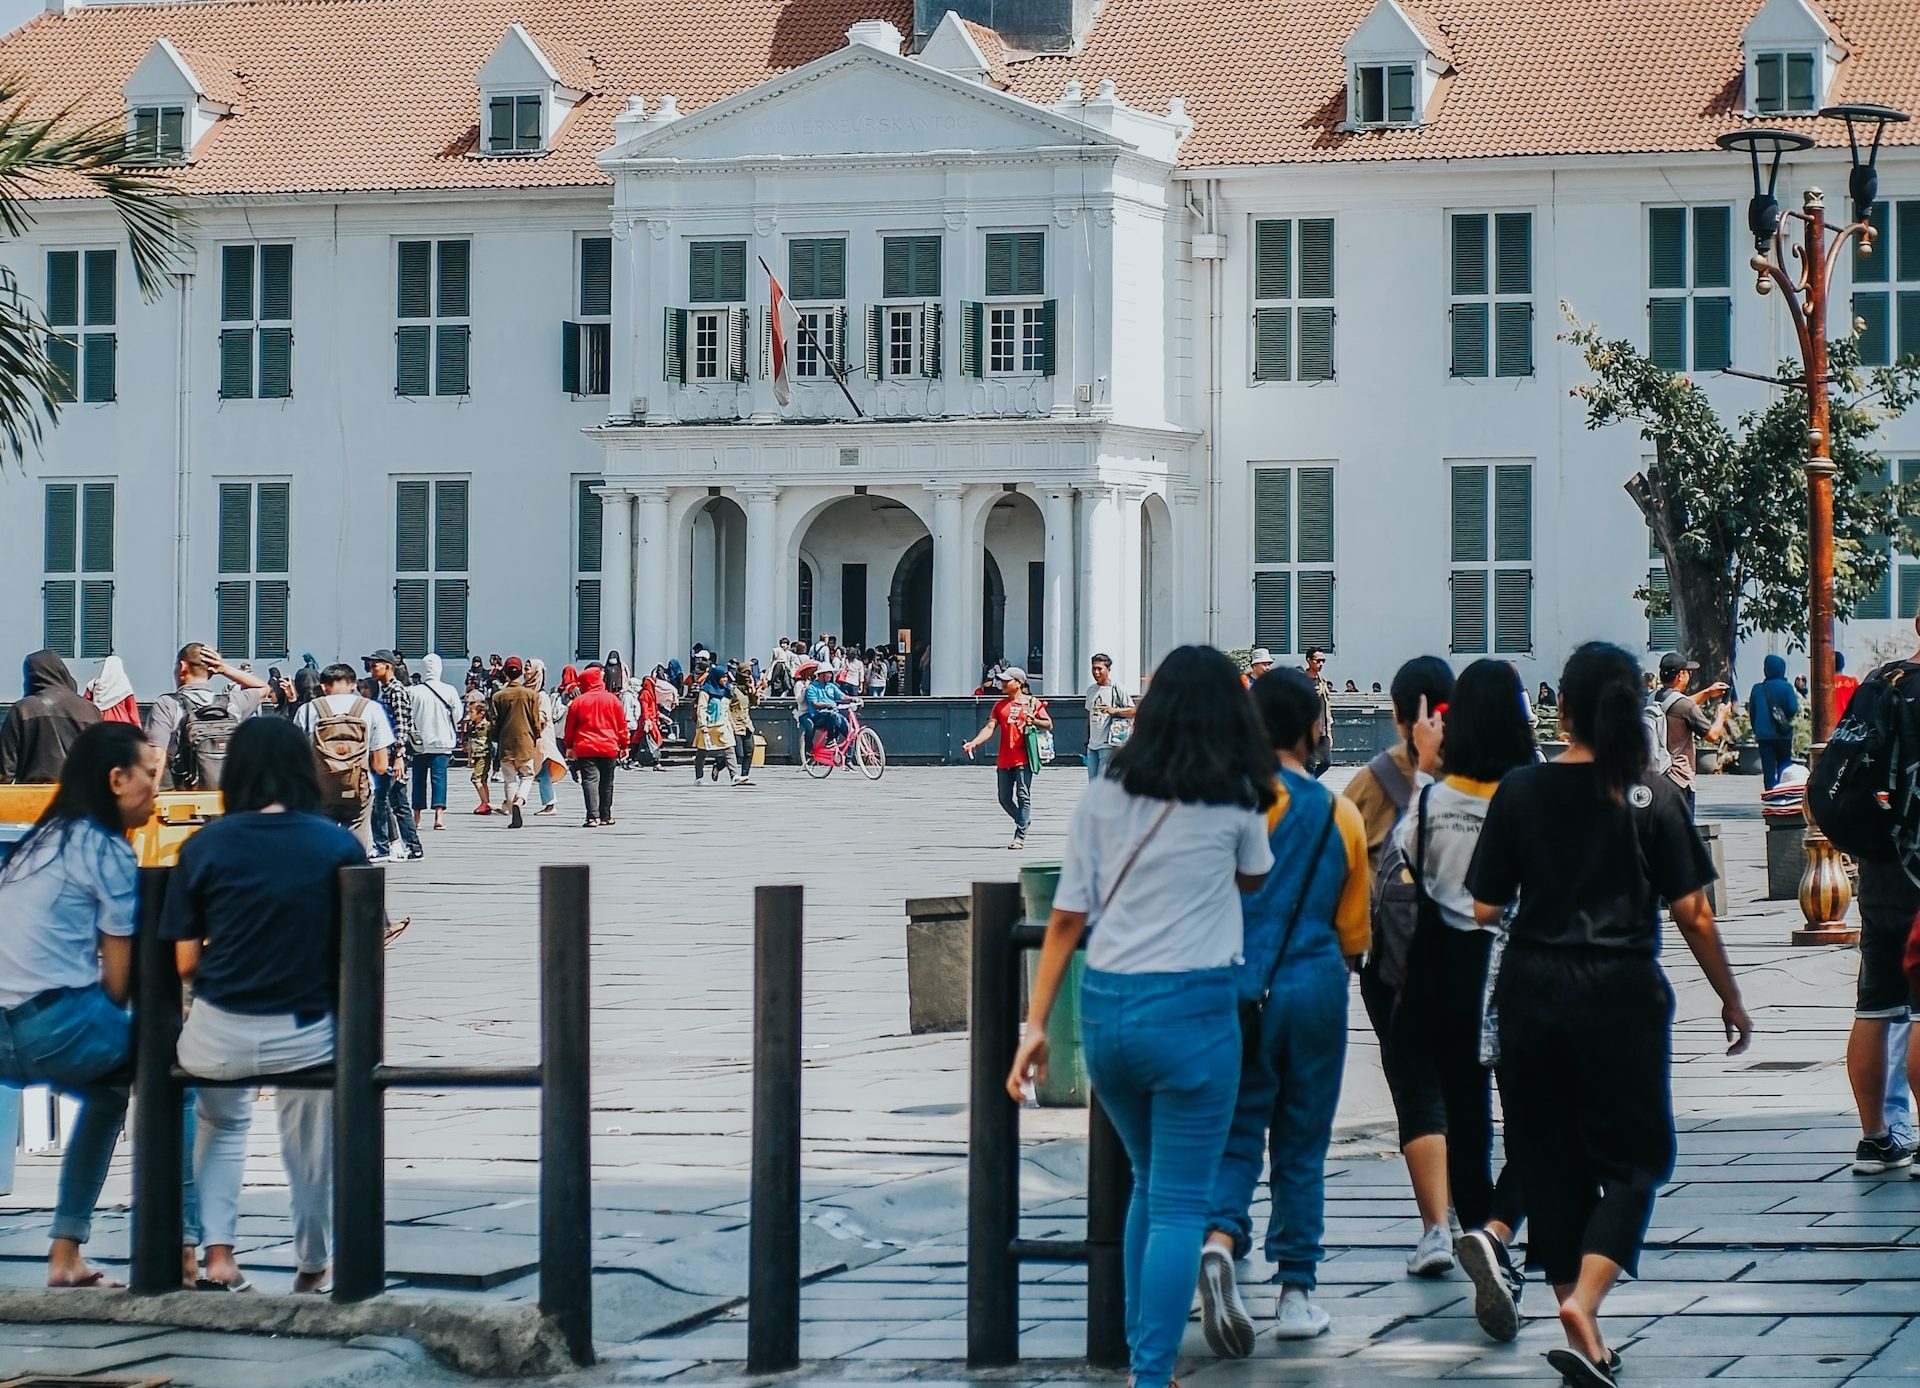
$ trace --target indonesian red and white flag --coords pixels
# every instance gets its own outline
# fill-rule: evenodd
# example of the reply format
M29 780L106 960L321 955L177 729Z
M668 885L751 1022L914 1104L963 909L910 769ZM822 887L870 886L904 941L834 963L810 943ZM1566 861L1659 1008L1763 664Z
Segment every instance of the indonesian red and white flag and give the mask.
M784 288L769 268L770 295L769 330L769 353L773 392L778 403L784 407L790 402L793 370L793 352L797 337L796 313Z

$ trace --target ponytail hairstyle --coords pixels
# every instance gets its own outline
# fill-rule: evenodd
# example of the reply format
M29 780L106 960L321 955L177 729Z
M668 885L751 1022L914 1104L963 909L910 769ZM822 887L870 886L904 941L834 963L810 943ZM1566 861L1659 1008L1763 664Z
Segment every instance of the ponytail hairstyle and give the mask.
M1570 741L1591 752L1603 791L1617 803L1624 803L1625 790L1645 777L1650 755L1642 714L1645 695L1638 661L1621 647L1605 642L1588 642L1574 651L1562 672L1560 693L1561 728Z

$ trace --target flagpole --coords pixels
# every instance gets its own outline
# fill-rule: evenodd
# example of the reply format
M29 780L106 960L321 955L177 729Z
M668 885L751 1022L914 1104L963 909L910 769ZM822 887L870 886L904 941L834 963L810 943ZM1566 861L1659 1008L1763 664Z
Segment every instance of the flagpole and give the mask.
M820 360L842 392L858 418L864 419L864 412L851 392L843 375L836 367L832 357L824 349L817 336L807 324L805 316L796 309L795 322L800 332L813 346ZM768 275L771 282L774 278L773 273L763 257L756 257L764 270Z

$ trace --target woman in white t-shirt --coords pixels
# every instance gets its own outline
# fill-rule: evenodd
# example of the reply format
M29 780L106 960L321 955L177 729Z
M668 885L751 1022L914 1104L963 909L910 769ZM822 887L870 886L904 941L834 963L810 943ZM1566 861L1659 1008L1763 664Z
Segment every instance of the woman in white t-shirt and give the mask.
M1081 1004L1088 1070L1132 1162L1134 1182L1123 1253L1133 1388L1167 1388L1196 1286L1202 1235L1238 1089L1241 1045L1233 969L1242 947L1241 891L1258 889L1273 863L1263 811L1273 803L1275 759L1232 661L1213 648L1188 645L1167 656L1140 705L1133 737L1114 757L1108 778L1091 784L1076 809L1020 1047L1007 1083L1016 1102L1031 1075L1045 1076L1047 1020L1074 950L1091 930Z

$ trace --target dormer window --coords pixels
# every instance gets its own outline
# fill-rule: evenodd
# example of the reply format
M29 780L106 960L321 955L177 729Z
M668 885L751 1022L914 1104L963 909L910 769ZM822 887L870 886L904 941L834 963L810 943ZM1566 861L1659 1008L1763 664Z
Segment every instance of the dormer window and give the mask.
M1742 33L1742 60L1744 67L1745 114L1751 117L1763 116L1784 117L1814 115L1823 107L1848 49L1820 10L1809 0L1766 0Z
M542 124L545 99L536 93L494 94L488 100L486 148L487 154L534 153L544 149Z
M1359 128L1413 125L1416 121L1416 67L1412 64L1370 64L1354 66L1351 85L1355 100L1353 123Z
M1440 81L1452 67L1451 48L1441 28L1419 0L1377 0L1342 47L1348 79L1346 128L1356 131L1417 127L1441 96Z
M588 87L596 81L588 54L557 43L545 51L521 24L511 24L476 77L479 90L479 136L476 153L486 157L534 157L552 149L573 107L586 98Z
M1762 52L1755 56L1753 66L1755 86L1752 103L1753 109L1760 114L1812 115L1821 106L1817 90L1818 55L1812 50Z
M164 37L156 39L121 89L126 108L127 160L140 163L183 163L189 160L220 121L245 108L246 90L232 59L200 51L181 51Z
M182 105L148 105L129 110L128 154L133 159L155 162L179 162L185 158L186 108Z

